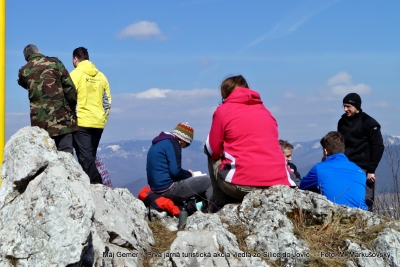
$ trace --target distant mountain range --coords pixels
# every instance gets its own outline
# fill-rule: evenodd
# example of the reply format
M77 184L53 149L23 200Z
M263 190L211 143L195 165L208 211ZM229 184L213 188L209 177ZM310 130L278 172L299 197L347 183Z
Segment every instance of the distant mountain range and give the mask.
M146 170L146 164L147 152L151 145L151 140L129 140L100 144L98 151L98 156L102 158L108 169L114 187L127 187L136 197L141 188L147 185ZM291 142L294 147L292 161L297 167L299 172L302 176L306 175L313 165L321 161L322 155L322 151L319 140L302 142ZM204 143L194 140L188 148L182 150L183 158L182 164L183 168L208 173L206 156L204 153ZM386 158L385 152L376 172L377 180L377 187L379 192L390 192L393 187L393 182L391 169ZM397 162L400 158L400 136L384 135L384 141L393 152L393 162Z
M151 145L151 140L130 140L126 141L122 141L100 144L97 155L102 158L109 172L114 187L127 187L136 197L140 189L147 185L146 170L147 151L148 151ZM208 173L206 156L204 153L204 143L194 140L189 147L182 150L182 167L185 169L190 169L194 171L201 171L204 173Z

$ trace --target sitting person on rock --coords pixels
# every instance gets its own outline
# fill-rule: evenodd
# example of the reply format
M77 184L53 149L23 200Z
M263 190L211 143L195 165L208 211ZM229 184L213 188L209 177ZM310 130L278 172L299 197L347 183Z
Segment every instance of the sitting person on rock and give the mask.
M220 207L228 203L241 202L245 195L256 188L266 188L276 185L296 186L290 178L285 159L280 147L278 139L278 129L276 120L263 104L258 92L251 90L242 75L226 78L221 85L222 102L214 113L211 128L206 143L206 153L208 157L208 164L213 190L214 203Z
M177 205L182 205L183 202L195 197L199 200L206 198L209 201L212 197L212 190L210 178L206 175L194 176L192 170L186 170L181 167L182 149L189 146L193 139L194 130L186 123L179 123L172 132L161 132L159 136L155 137L152 141L152 145L149 150L147 156L147 165L146 167L148 183L152 192L172 200Z
M297 187L299 187L301 180L301 176L297 170L297 167L291 162L292 158L292 153L294 148L292 144L291 144L287 141L283 140L279 140L279 143L286 160L287 164L288 169L289 167L291 179L295 182Z
M327 197L327 199L337 204L344 205L355 208L367 210L368 208L365 201L366 187L366 179L365 172L353 162L350 162L348 158L344 155L345 147L343 136L338 132L332 131L322 138L320 142L323 150L323 161L315 165L306 176L304 176L300 184L300 189L313 191L321 194Z

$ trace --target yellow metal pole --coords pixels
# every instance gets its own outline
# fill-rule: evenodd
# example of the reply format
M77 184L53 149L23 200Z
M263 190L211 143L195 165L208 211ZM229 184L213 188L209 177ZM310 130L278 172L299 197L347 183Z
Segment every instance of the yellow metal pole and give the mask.
M5 103L6 95L6 67L5 69L6 63L6 0L0 0L0 170L2 169L2 164L4 153L6 130L5 124L6 118L6 107ZM2 177L0 172L0 188L2 184Z

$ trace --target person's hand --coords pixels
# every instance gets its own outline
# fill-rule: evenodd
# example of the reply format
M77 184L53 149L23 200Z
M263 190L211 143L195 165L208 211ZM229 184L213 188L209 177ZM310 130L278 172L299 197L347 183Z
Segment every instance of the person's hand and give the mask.
M376 178L374 173L367 173L367 181L368 183L372 183L376 181L375 180Z
M188 171L192 174L193 177L193 171L189 169Z

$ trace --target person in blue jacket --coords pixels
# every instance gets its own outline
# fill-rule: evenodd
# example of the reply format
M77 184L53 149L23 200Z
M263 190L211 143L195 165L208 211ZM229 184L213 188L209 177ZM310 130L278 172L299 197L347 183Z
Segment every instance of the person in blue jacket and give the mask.
M181 168L182 148L188 147L193 140L194 130L186 123L179 123L172 133L168 132L162 132L152 140L152 145L149 150L147 156L147 164L146 168L147 174L147 178L150 189L154 192L172 200L175 204L179 205L193 197L199 199L203 198L210 200L213 194L211 185L211 181L208 175L193 176L193 171Z
M324 158L322 162L315 165L301 181L300 185L300 189L309 190L323 195L327 197L327 199L337 204L344 205L354 208L359 208L365 210L369 209L368 208L365 201L366 185L366 179L365 172L353 162L350 162L344 153L345 149L344 140L343 136L339 132L331 131L319 141L323 149Z

